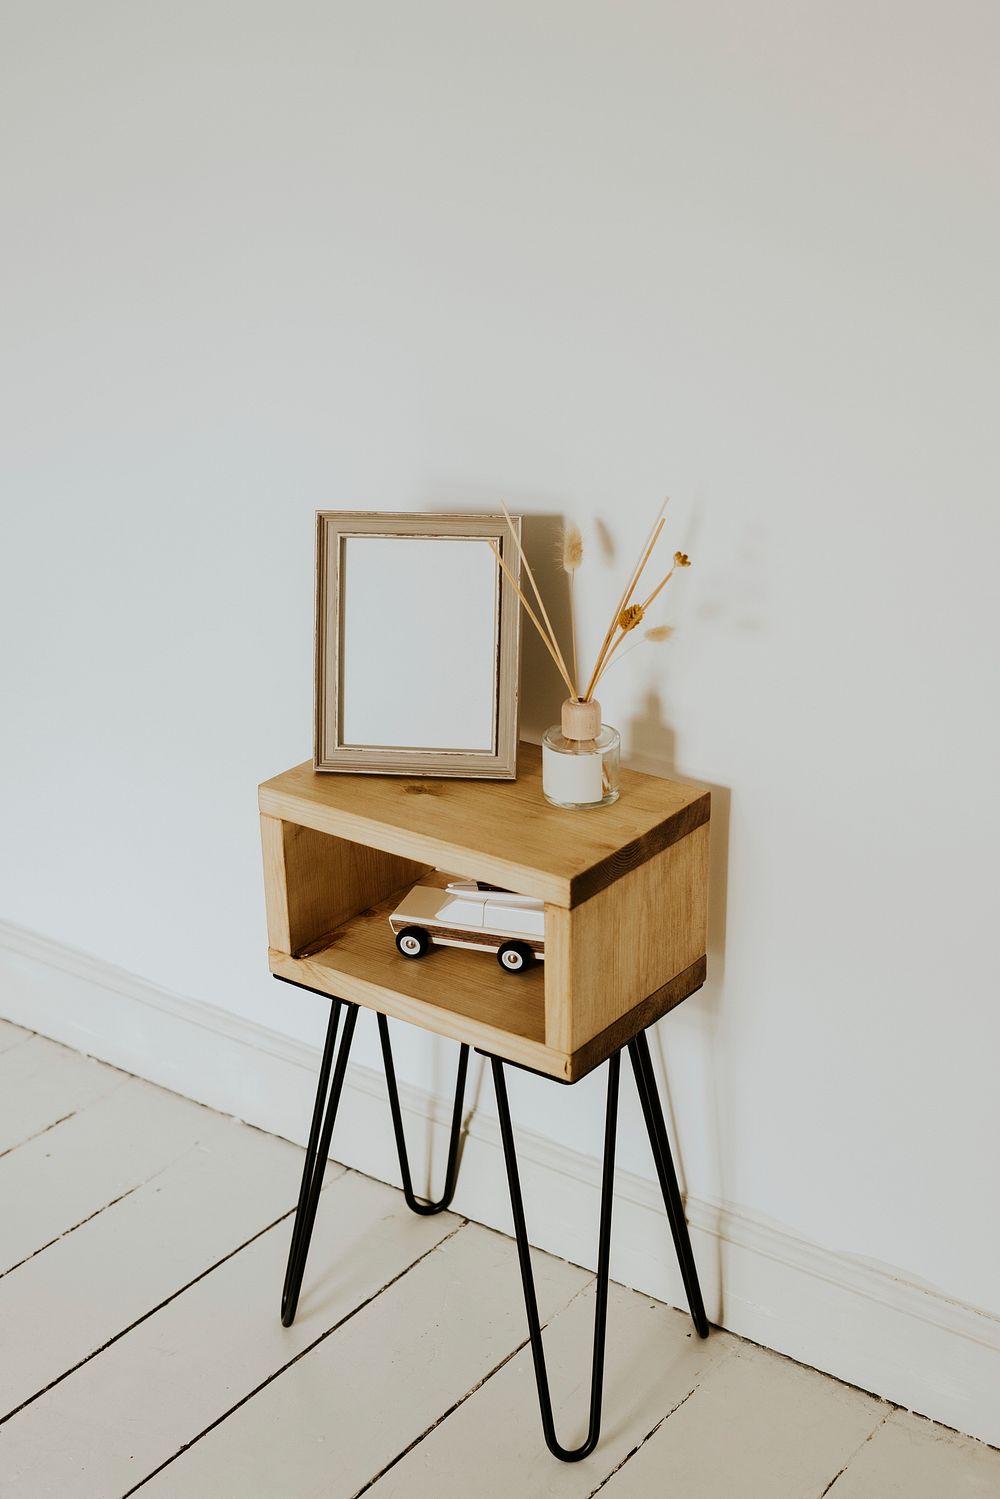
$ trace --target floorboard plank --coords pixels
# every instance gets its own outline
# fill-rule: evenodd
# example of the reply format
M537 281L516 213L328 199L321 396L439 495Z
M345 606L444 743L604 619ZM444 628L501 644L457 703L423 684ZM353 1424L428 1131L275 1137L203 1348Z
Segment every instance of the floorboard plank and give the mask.
M367 1484L527 1338L514 1244L486 1229L470 1224L364 1309L362 1313L269 1386L139 1492L144 1499L235 1499L248 1493L287 1495L300 1499L349 1499ZM540 1313L547 1317L588 1283L589 1273L551 1257L536 1257ZM456 1490L438 1489L437 1493L479 1493L479 1461L473 1456L464 1481Z
M225 1118L189 1101L134 1078L125 1078L123 1085L55 1127L25 1143L0 1160L0 1203L17 1203L17 1211L0 1214L0 1276L162 1170L169 1163L228 1126Z
M25 1261L0 1278L0 1409L32 1397L0 1425L0 1491L5 1499L117 1499L136 1488L142 1499L354 1499L518 1498L642 1499L672 1494L717 1499L986 1499L1000 1493L1000 1453L722 1333L697 1342L685 1316L612 1285L603 1433L597 1452L583 1464L561 1466L544 1450L513 1244L456 1218L414 1219L397 1191L331 1165L296 1327L283 1330L276 1315L302 1156L295 1148L0 1021L0 1113L8 1135L32 1132L0 1159L0 1266ZM586 1273L539 1254L536 1265L558 1429L567 1444L583 1435L589 1386L594 1283Z
M289 1237L288 1220L269 1230L7 1422L0 1433L5 1499L108 1499L125 1494L386 1285L455 1229L460 1221L449 1215L421 1219L409 1214L400 1192L353 1173L344 1173L323 1191L298 1318L291 1329L282 1328L277 1311ZM375 1360L381 1380L387 1370Z
M0 1280L0 1423L14 1411L295 1206L303 1153L297 1147L232 1121L201 1144L195 1146L135 1191ZM331 1178L345 1169L331 1164Z
M562 1464L549 1455L542 1433L530 1348L522 1350L372 1488L370 1499L433 1499L463 1492L474 1472L476 1499L539 1499L543 1496L589 1496L673 1408L686 1398L708 1371L738 1344L727 1334L715 1331L706 1342L693 1335L689 1317L613 1283L610 1289L604 1408L601 1441L595 1453L582 1463ZM594 1284L556 1316L544 1334L557 1435L564 1446L576 1446L585 1438L588 1423L593 1335Z
M829 1499L996 1499L1000 1492L1000 1451L902 1411L894 1411L856 1455L829 1491Z
M878 1400L746 1343L740 1345L662 1424L601 1490L601 1499L662 1499L666 1492L706 1499L817 1499L891 1409Z
M43 1037L35 1035L0 1052L0 1156L128 1082L127 1075L93 1059L71 1051Z

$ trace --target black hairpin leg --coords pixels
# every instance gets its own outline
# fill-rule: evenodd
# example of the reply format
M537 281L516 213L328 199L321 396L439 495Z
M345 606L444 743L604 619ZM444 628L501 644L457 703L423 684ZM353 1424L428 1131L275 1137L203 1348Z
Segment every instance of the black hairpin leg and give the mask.
M641 1031L628 1045L639 1095L691 1315L698 1335L704 1339L708 1336L709 1328L682 1202L645 1033Z
M452 1201L457 1181L462 1118L469 1051L468 1045L462 1043L460 1050L449 1146L443 1195L436 1201L422 1202L414 1194L409 1166L387 1019L380 1011L377 1016L391 1114L399 1159L404 1196L409 1209L418 1215L433 1215L446 1209Z
M281 1319L284 1326L290 1326L294 1320L335 1120L341 1095L358 1012L356 1004L334 998L332 1006L317 1088L315 1104L292 1235L281 1304ZM333 1060L341 1009L347 1013L335 1068Z
M614 1171L620 1067L619 1051L610 1058L609 1064L598 1261L589 1429L586 1441L576 1449L564 1449L556 1438L530 1255L503 1065L498 1058L491 1058L497 1099L499 1122L506 1166L536 1381L545 1441L554 1456L565 1462L578 1461L588 1456L596 1447L600 1434L608 1295Z

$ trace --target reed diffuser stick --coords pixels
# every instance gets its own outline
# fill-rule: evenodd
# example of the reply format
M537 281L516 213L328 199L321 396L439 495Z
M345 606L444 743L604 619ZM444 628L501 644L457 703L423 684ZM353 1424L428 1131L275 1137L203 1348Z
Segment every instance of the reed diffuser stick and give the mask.
M519 552L522 564L527 574L549 633L551 644L559 660L563 679L569 682L570 676L555 633L523 547L515 529L509 512L505 504L500 502L511 534ZM571 696L575 696L575 689L571 686Z
M537 602L537 612L501 555L499 540L491 540L490 545L504 575L510 582L568 691L569 701L563 705L564 733L570 738L581 737L566 727L566 712L572 709L574 727L580 729L580 714L589 706L600 716L594 693L608 666L629 651L618 652L627 635L634 635L650 607L678 568L690 567L690 560L684 552L675 552L672 565L641 604L632 602L665 526L664 514L669 502L665 497L617 603L585 689L581 693L578 665L574 599L575 573L583 557L583 541L578 527L568 524L563 531L561 554L563 570L569 575L572 674L568 667L539 588L507 507L501 503L506 521ZM640 637L651 641L662 640L669 634L669 627L659 627Z
M665 500L658 515L652 532L630 576L630 580L620 599L613 616L583 697L585 701L591 698L609 649L623 612L629 605L630 601L665 524L663 514L667 501Z
M576 696L576 691L559 656L554 648L549 636L543 627L508 566L504 561L496 542L490 538L489 543L505 576L515 591L524 609L550 655L566 686L571 698Z

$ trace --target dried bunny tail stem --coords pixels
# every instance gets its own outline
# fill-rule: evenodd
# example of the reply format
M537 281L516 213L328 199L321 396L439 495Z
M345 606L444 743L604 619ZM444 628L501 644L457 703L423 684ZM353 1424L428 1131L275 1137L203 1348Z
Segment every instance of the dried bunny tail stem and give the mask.
M664 499L656 518L653 528L642 551L638 562L631 572L629 581L619 601L598 655L592 674L584 694L584 700L590 700L606 660L622 612L627 607L665 524L664 513L668 500Z
M562 567L569 577L570 598L569 603L571 638L571 663L574 682L579 682L578 654L577 649L575 597L575 574L583 559L583 540L579 527L571 523L564 527L562 546Z
M564 526L562 544L562 566L567 573L572 574L579 568L583 559L583 544L582 535L578 526L572 523Z
M515 528L510 514L505 504L501 500L501 506L513 539L520 555L521 561L530 582L547 629L549 641L553 655L558 661L563 679L569 684L571 697L577 694L570 681L569 673L556 636L526 555Z
M578 659L576 625L575 590L573 574L570 574L570 591L569 606L571 639L570 643L572 663L572 674L574 682L578 685L580 678ZM579 690L577 686L574 696L578 696Z
M496 541L490 538L489 543L505 576L513 588L551 657L564 682L571 697L575 697L575 690L560 659L553 648L551 641L508 566L504 561Z

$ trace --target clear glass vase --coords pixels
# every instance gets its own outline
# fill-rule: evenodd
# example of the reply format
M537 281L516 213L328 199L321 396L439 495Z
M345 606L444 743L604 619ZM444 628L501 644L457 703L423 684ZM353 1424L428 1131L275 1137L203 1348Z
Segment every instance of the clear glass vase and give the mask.
M543 790L546 800L555 806L570 809L588 809L609 805L619 798L620 733L612 727L601 723L599 703L568 699L563 703L561 723L546 730L542 741Z

